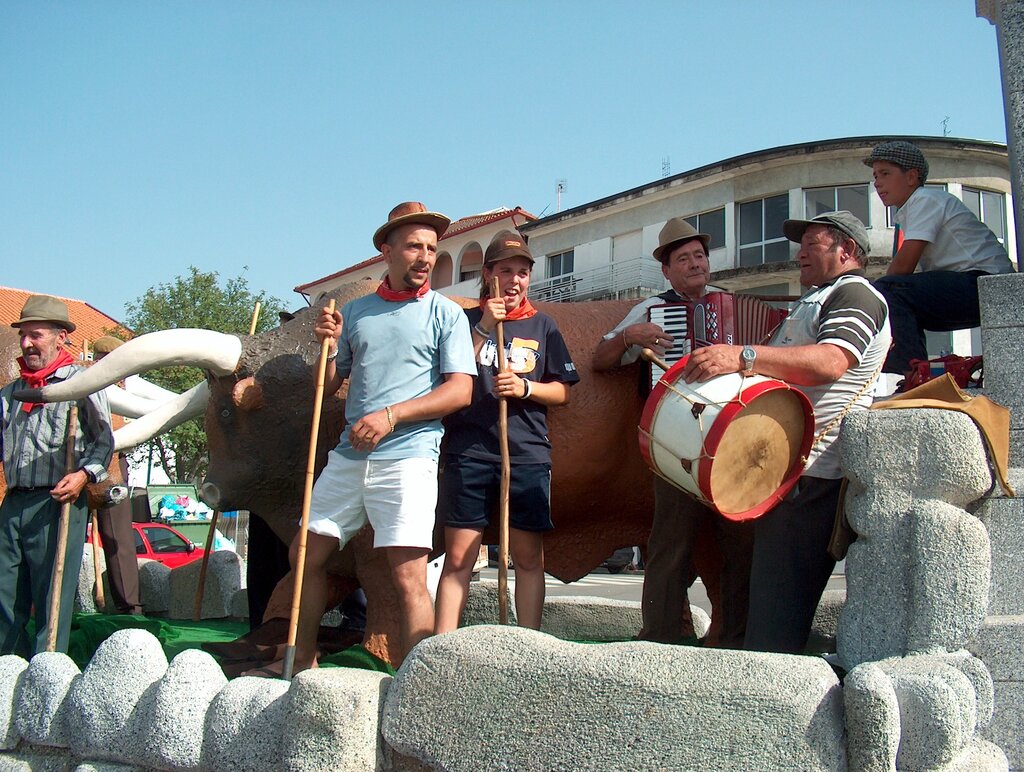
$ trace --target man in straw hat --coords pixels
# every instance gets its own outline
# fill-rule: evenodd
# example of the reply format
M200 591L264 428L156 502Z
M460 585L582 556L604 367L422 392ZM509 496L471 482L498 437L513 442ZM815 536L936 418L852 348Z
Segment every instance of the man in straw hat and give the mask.
M318 339L331 341L324 393L334 393L348 379L346 406L347 429L316 482L313 493L295 657L295 672L315 665L317 632L325 607L326 564L368 521L374 528L374 547L385 550L400 605L401 647L399 660L433 629L433 608L426 584L427 557L432 544L437 492L437 462L443 429L440 418L470 404L476 368L469 325L460 306L430 289L429 276L435 262L437 241L449 224L448 218L412 201L395 206L372 240L383 256L388 272L375 293L349 302L340 312L323 309L315 327ZM290 555L295 566L297 536Z
M698 530L705 523L712 527L722 555L722 565L719 580L720 599L713 609L713 628L717 632L716 645L737 648L742 646L746 624L752 537L751 525L727 520L657 476L654 483L655 506L651 533L648 540L642 601L643 626L639 638L666 643L696 643L686 590L695 577L692 561ZM648 321L648 309L655 305L696 300L706 295L710 272L708 253L709 235L698 232L682 218L671 218L659 233L659 244L653 251L671 288L638 304L598 343L593 360L594 369L600 371L638 362L642 348L650 348L661 357L673 342L673 337L658 325Z
M68 379L81 369L64 348L69 333L76 329L63 302L53 297L37 294L27 299L19 319L11 324L18 330L22 355L17 361L21 372L20 377L0 390L0 439L8 491L0 507L0 653L25 656L46 649L51 578L57 547L57 533L62 505L69 502L71 510L57 633L57 649L66 652L88 514L86 483L105 480L113 449L110 413L102 391L80 402L75 439L75 469L68 473L66 442L70 403L37 404L13 401L12 394L16 389L35 388ZM26 629L32 605L35 609L36 635L33 646Z
M863 269L870 240L863 223L847 210L821 214L810 220L786 220L783 229L787 239L799 243L800 282L813 288L804 294L765 347L717 345L694 350L682 374L687 382L702 381L728 373L759 374L787 381L809 398L815 415L815 441L799 482L779 505L754 521L754 549L750 588L750 604L745 643L747 649L800 654L805 648L815 610L836 562L828 550L843 481L838 452L839 429L842 417L851 410L866 410L891 341L886 303L868 282Z

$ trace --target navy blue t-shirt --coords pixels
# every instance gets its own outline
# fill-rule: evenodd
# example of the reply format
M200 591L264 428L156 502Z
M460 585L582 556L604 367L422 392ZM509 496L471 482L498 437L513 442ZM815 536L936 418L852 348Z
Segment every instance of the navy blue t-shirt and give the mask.
M446 436L445 453L487 460L500 461L498 417L498 400L494 393L494 383L498 368L496 332L484 343L477 358L477 376L474 380L473 404L445 418ZM540 312L527 319L503 322L503 330L508 368L520 377L537 382L561 382L572 385L580 381L575 366L554 320L546 314ZM510 460L519 463L550 463L550 446L546 418L547 407L534 401L513 398L508 400L508 428ZM476 325L482 317L482 309L466 309L470 325Z

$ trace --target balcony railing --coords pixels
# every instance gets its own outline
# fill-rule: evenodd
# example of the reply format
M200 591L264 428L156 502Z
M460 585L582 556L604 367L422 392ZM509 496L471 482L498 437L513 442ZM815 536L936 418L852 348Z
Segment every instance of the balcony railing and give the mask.
M535 301L566 302L614 298L645 297L662 291L665 287L665 280L658 263L650 258L636 258L631 260L617 261L596 269L572 273L533 282L530 289L530 297Z

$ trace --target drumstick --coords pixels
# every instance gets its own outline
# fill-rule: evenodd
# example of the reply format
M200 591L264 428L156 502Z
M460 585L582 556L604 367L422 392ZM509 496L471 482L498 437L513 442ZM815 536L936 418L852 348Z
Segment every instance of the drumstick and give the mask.
M655 354L655 352L649 348L643 348L641 351L641 356L647 361L659 367L666 372L672 367L666 362Z
M510 479L510 460L508 438L508 404L505 398L499 396L498 404L499 428L499 441L501 457L500 505L499 514L499 550L498 583L499 624L508 625L508 596L509 518ZM499 320L496 325L496 331L499 372L504 372L507 366L504 347L503 322ZM500 297L500 286L497 277L491 277L491 298Z

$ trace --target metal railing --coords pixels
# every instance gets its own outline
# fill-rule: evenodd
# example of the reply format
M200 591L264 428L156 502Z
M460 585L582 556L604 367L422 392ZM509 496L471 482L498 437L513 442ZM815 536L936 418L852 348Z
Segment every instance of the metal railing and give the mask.
M617 261L596 269L572 273L533 282L530 289L530 297L535 301L564 302L617 298L644 297L663 291L665 287L665 280L658 263L648 258L636 258L631 260Z

